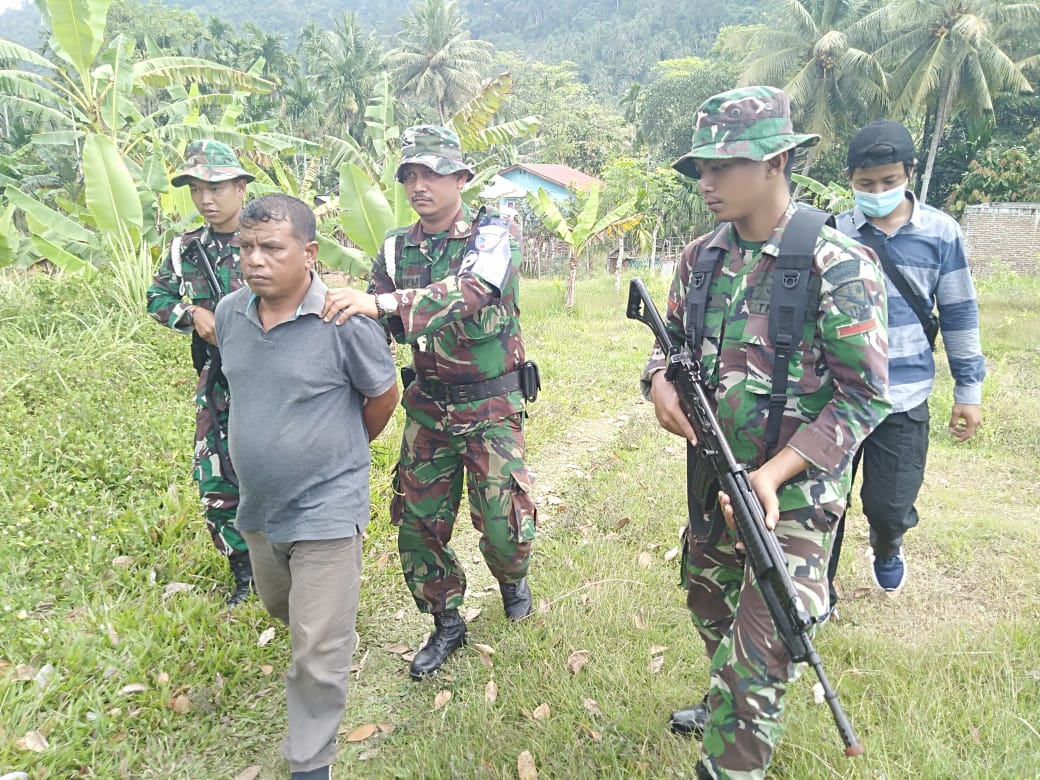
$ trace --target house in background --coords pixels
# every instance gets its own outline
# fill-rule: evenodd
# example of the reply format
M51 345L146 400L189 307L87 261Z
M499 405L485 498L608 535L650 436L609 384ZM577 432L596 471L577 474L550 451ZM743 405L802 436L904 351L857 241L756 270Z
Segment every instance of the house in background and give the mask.
M536 192L540 187L554 200L562 200L568 197L568 189L585 190L595 186L604 186L604 181L562 164L517 164L502 170L492 180L488 187L481 192L481 197L487 200L497 201L499 210L506 214L515 214L519 202L523 200L528 192Z

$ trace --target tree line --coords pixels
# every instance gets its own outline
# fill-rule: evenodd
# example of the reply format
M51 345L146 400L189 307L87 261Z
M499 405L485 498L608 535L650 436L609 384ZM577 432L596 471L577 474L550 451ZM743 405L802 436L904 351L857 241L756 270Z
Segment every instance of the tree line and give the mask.
M471 34L464 6L484 25L497 8L503 22L527 7L523 30L570 35L560 16L569 8L592 28L612 30L614 51L597 55L603 67L625 60L615 55L653 35L689 28L696 4L664 14L656 0L589 5L581 12L571 3L460 4L454 0L417 0L407 7L390 39L363 25L359 12L344 12L327 23L304 22L295 38L262 28L253 18L237 26L223 18L140 0L41 2L51 36L41 51L0 39L0 265L23 265L43 257L63 267L89 269L113 257L138 257L138 267L153 261L165 233L182 228L192 212L184 195L168 187L167 178L187 140L205 134L235 144L258 175L257 188L284 189L304 197L326 193L322 215L332 221L332 234L353 244L343 189L394 205L398 200L386 168L393 163L399 127L427 120L457 126L469 156L485 172L524 161L563 163L601 177L607 184L597 203L604 217L625 205L629 245L653 246L659 237L696 234L711 224L694 185L671 171L667 165L688 149L694 110L705 97L738 84L769 83L789 91L799 131L820 133L824 140L798 161L802 174L843 183L844 144L859 125L883 115L904 120L920 140L920 195L955 211L981 199L1035 199L1039 186L1021 172L1022 161L1040 159L1039 102L1031 93L1040 62L1040 4L979 0L772 0L761 23L704 30L703 55L658 59L639 79L598 91L585 63L537 59L527 48L509 52ZM565 224L587 213L588 197L577 194L549 222ZM383 220L403 218L402 209L379 207ZM736 9L754 17L755 3Z

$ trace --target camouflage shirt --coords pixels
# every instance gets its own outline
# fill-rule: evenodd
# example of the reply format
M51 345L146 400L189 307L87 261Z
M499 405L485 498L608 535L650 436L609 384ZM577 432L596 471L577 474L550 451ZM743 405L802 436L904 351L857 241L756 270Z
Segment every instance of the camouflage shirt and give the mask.
M487 214L479 220L476 237L472 236L474 214L464 205L448 231L427 237L419 223L390 231L373 264L369 292L374 294L393 293L398 302L398 311L384 323L397 341L411 346L415 370L421 378L453 385L476 383L517 370L526 359L519 320L519 276L521 259L519 247L511 235L509 220ZM401 401L408 415L422 425L460 435L518 413L524 408L520 390L491 398L456 404L438 402L429 397L416 382L409 387Z
M239 254L239 238L237 232L223 248L215 237L209 224L180 236L180 262L175 261L172 250L166 255L147 292L147 312L159 323L182 333L189 334L193 332L193 324L184 322L184 315L189 305L197 305L212 311L216 309L217 297L213 292L206 272L190 259L191 252L186 251L191 241L198 239L210 258L224 295L243 285Z
M816 316L806 319L801 347L791 355L786 403L778 447L790 446L811 464L805 479L784 485L779 495L781 511L830 503L843 505L851 486L851 460L862 441L887 414L891 406L888 394L887 307L881 267L872 252L835 230L825 226L816 244L809 308ZM721 425L737 460L752 470L762 465L775 350L768 338L769 303L780 238L796 207L792 202L771 236L759 250L741 250L732 225L691 242L684 250L669 294L666 323L674 343L686 348L687 288L699 253L709 247L721 249L724 257L710 284L703 341L696 349ZM649 379L665 362L656 344L642 379L644 396L649 397Z

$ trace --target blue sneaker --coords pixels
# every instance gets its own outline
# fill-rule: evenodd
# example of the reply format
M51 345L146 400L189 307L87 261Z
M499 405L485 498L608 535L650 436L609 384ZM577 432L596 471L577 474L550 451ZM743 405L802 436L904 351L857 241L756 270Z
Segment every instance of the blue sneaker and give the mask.
M905 584L906 578L906 566L901 546L896 555L892 557L880 559L875 557L873 564L873 573L875 582L882 590L892 593L899 592Z

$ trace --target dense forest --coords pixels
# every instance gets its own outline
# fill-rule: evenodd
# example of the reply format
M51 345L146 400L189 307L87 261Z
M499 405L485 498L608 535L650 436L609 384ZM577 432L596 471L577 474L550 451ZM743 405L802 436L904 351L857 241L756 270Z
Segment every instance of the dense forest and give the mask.
M578 76L599 93L621 95L632 82L645 80L656 62L672 58L707 55L721 27L762 21L764 6L763 0L735 0L721 4L712 0L690 0L680 3L659 0L461 0L460 7L473 37L491 42L497 50L521 52L526 59L553 62L568 59L578 64ZM330 28L344 11L355 11L360 22L383 38L389 48L409 5L408 0L272 0L259 4L245 0L226 0L218 6L200 1L165 2L196 12L203 21L214 15L235 26L248 20L268 33L284 35L290 46L298 40L300 31L309 21ZM40 12L31 4L0 15L1 37L35 48L40 44Z

